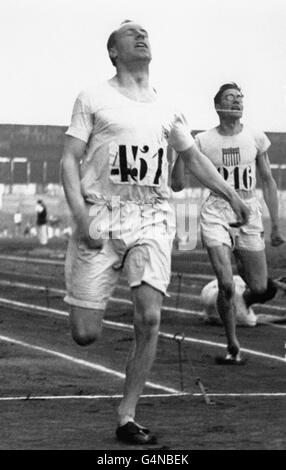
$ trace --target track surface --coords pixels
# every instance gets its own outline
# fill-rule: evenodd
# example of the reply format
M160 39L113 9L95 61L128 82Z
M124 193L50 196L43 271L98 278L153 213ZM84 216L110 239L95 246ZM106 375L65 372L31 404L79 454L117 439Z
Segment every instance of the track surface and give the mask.
M69 331L67 307L62 300L64 289L63 272L64 242L52 241L48 248L40 248L34 240L0 240L0 368L2 380L0 395L0 410L1 416L0 449L86 449L117 450L133 449L116 441L114 434L116 423L116 411L122 391L126 356L132 340L132 308L126 281L122 278L108 307L102 340L86 349L73 344ZM164 446L170 449L286 449L285 424L286 398L285 323L262 324L254 328L239 328L239 337L249 363L243 367L219 366L214 363L214 355L225 352L225 337L221 327L208 326L203 322L200 312L199 294L201 289L213 276L205 253L201 250L186 253L174 253L172 282L169 289L171 297L164 302L157 358L138 407L137 418L155 431L159 439L159 448ZM284 248L267 250L271 274L277 276L285 273L286 259ZM285 297L280 297L267 306L255 306L256 313L283 317L285 313ZM184 333L186 339L181 343L183 358L183 375L179 374L178 343L173 339L176 333ZM204 397L195 382L199 376L209 396ZM208 399L214 400L215 405L206 405Z

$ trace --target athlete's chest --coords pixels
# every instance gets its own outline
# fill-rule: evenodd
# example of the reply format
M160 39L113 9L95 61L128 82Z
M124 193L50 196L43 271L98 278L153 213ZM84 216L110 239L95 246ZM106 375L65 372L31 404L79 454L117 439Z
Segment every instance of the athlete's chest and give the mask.
M93 131L97 134L103 133L112 135L123 136L130 136L140 138L140 136L149 137L156 136L162 139L164 127L168 126L172 116L166 112L165 113L163 108L148 103L129 104L127 103L123 105L110 104L97 109L94 113L94 127Z
M256 166L257 148L254 139L250 138L238 138L235 136L232 138L218 138L213 141L207 142L203 145L202 150L217 168L224 180L237 190L242 189L247 191L255 188L256 182Z
M214 164L218 167L222 166L226 167L243 166L251 164L255 162L257 154L257 148L254 139L237 139L233 138L235 139L219 140L216 142L211 142L204 145L203 151Z
M165 137L164 128L168 126L171 116L160 107L156 106L141 105L135 106L127 103L119 106L112 104L98 108L94 116L94 122L93 137L90 142L90 153L98 171L99 165L103 172L108 171L110 180L114 184L121 185L160 186L161 182L167 171L167 142Z

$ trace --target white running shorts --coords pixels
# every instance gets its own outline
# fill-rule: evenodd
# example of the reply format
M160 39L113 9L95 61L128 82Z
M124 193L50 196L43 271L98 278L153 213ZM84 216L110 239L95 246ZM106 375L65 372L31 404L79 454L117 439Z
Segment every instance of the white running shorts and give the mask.
M200 220L201 236L204 247L212 247L225 245L233 249L247 250L252 251L261 251L265 248L264 235L261 206L257 198L245 199L244 202L250 209L250 214L248 223L238 228L231 228L228 223L236 221L236 216L228 202L223 199L211 194L202 206Z
M175 218L173 210L167 202L141 205L128 202L121 207L112 208L112 217L110 217L110 210L106 205L102 205L92 212L96 214L92 219L90 233L94 234L95 230L105 238L102 249L90 249L78 236L76 230L69 241L65 266L65 273L67 293L64 299L68 304L90 309L104 309L116 285L119 276L122 270L125 272L130 287L140 286L143 281L164 294L165 294L170 280L172 243L175 233Z

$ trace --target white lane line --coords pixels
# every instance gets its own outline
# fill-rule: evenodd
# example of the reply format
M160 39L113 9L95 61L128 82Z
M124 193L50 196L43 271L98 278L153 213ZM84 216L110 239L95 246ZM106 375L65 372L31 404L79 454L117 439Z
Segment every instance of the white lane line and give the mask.
M257 392L259 393L211 393L207 394L208 396L213 397L255 397L253 398L260 397L286 397L286 392L261 392L263 393ZM194 394L194 396L198 396L198 395L202 396L202 394Z
M21 288L42 291L48 291L52 293L57 293L63 296L67 293L65 290L47 286L41 285L30 284L22 282L15 281L9 280L0 280L0 285L10 287L17 287ZM200 295L191 294L185 293L180 293L180 297L185 298L192 300L200 300ZM119 283L117 287L121 290L130 293L130 288L124 284ZM179 293L172 291L168 291L168 294L175 297Z
M43 281L48 281L55 280L55 276L46 276L41 273L42 274L36 273L38 274L34 274L28 273L26 271L25 275L30 279L32 279L34 278L39 280L39 277L43 283ZM22 278L23 274L24 273L17 273L16 271L12 271L6 270L5 271L1 270L0 273L0 275L6 274L4 275L21 276Z
M24 257L9 255L0 255L0 259L10 261L25 262L33 264L47 264L59 266L64 266L65 260L58 260L43 258L28 257ZM182 276L188 279L192 279L213 280L214 278L214 274L210 275L209 274L189 273L182 272L172 271L172 276ZM192 260L190 263L202 266L210 267L210 261L200 261ZM281 271L281 268L273 268L273 270Z
M43 286L37 286L24 283L5 281L0 280L0 285L20 287L32 290L36 290L44 292L54 292L64 296L66 292L61 289L51 288L47 288ZM181 308L163 306L161 310L163 312L172 312L190 315L199 316L204 315L200 311ZM117 297L112 297L108 300L111 302L115 302L122 303L128 305L133 305L131 300L125 298ZM8 302L8 299L0 298L0 302ZM15 301L11 301L12 305ZM17 302L13 304L17 306ZM21 303L18 305L21 306Z
M272 355L258 351L245 348L241 348L241 351L253 355L282 362L286 364L286 360L284 356L278 356ZM184 336L184 341L191 343L201 344L209 346L221 348L226 349L226 344L205 340ZM119 327L132 330L133 326L122 323L109 321L106 320L105 323L110 326ZM173 340L175 339L173 334L165 333L160 331L159 334L161 338Z
M0 335L0 341L16 344L16 345L27 348L47 354L49 354L74 363L78 365L86 367L123 379L125 378L125 374L103 366L88 361L82 360L72 356L65 354L61 353L57 351L27 343L10 337ZM162 390L168 393L180 393L180 391L172 388L167 387L151 382L146 382L146 386L157 389Z
M29 284L20 282L16 282L8 280L0 280L0 285L7 286L14 286L22 288L28 288L34 290L54 292L60 295L65 295L65 290L56 288ZM178 312L178 313L198 316L202 316L202 312L195 310L186 309L180 308L163 306L162 311ZM253 307L256 309L263 308L263 310L268 310L271 312L285 312L286 311L285 307L274 305L265 305L259 306L258 304ZM191 294L185 293L180 293L180 297L191 300L200 301L200 295ZM129 300L118 297L111 297L110 301L116 301L130 305L133 303ZM117 287L127 292L130 292L130 288L120 283L119 283ZM172 291L167 292L175 298L179 293ZM38 278L40 276L36 275L32 277Z
M13 301L8 299L2 298L0 298L0 305L6 305L12 308L14 307L19 308L19 307L25 309L27 312L27 309L35 310L36 312L49 313L62 316L68 317L69 313L65 311L50 308L38 306L37 305L25 303L17 301Z
M201 300L201 296L199 295L186 293L182 293L178 294L178 292L172 291L168 291L168 293L171 297L175 298L179 295L182 300L183 299L187 299L191 301L196 301L200 302ZM283 307L275 305L268 305L263 304L263 305L256 304L252 307L256 309L262 309L260 308L267 309L272 311L282 312L286 313L286 309L283 305ZM162 306L162 311L166 310L167 311L178 311L182 313L187 313L195 315L202 315L202 312L194 311L195 310L184 309L173 307L166 307ZM131 292L128 286L122 285L121 284L116 287L119 287L121 291L122 290L127 292Z
M241 351L255 356L278 361L284 363L286 366L286 361L284 356L278 356L246 348L241 348ZM202 340L194 338L188 337L184 337L184 341L192 343L202 344L215 347L226 349L226 344L214 342L206 340ZM163 337L170 339L172 338L173 340L173 335L165 334L164 332Z
M41 285L30 284L22 282L7 280L1 280L0 278L0 285L3 286L11 287L15 287L32 290L42 291L46 292L47 291L57 293L64 296L66 292L65 290Z
M25 396L5 397L0 397L0 401L21 401L44 400L103 400L107 400L120 399L124 396L122 394L108 395L52 395L34 396L29 394ZM140 398L167 398L184 396L190 394L183 392L169 394L171 393L160 394L162 393L154 394L144 394L140 395Z
M54 293L64 296L66 292L62 289L59 289L51 287L46 287L42 285L34 285L26 283L20 282L16 282L8 280L0 280L0 285L4 286L13 287L13 286L26 289L35 290L47 293L47 292ZM187 309L176 307L166 306L162 306L162 312L173 312L186 315L192 315L200 317L203 317L203 312L196 310ZM112 302L117 302L129 305L132 305L132 302L128 299L123 298L119 297L111 297L110 300ZM270 311L285 312L285 308L283 307L267 305L264 305L263 308L268 308ZM191 294L181 294L181 297L188 298L189 300L193 300L200 301L200 296ZM120 286L120 290L121 289L129 293L129 288L125 286ZM178 294L174 292L170 292L168 293L175 296ZM277 327L286 328L279 325L280 326L274 325ZM255 306L255 309L259 308L259 306ZM270 325L273 326L273 324Z
M33 264L43 264L59 266L64 266L65 261L63 259L59 260L45 258L27 257L8 255L0 255L0 259L11 261L23 262ZM197 273L191 274L182 272L178 272L174 271L171 275L177 276L178 274L183 276L187 278L197 278L206 279L210 280L214 278L214 275L207 275L195 274ZM192 260L189 264L195 264L201 266L210 267L210 261L200 261ZM274 272L276 270L281 271L281 268L274 268Z
M0 402L15 401L29 401L46 400L50 401L55 400L109 400L120 399L124 396L121 394L116 394L114 395L52 395L34 396L30 395L22 396L14 396L0 397ZM286 392L280 392L236 393L227 393L207 393L206 396L216 398L286 398ZM182 393L162 394L145 394L141 395L141 399L146 398L169 398L189 396L192 397L204 397L203 393L198 393L180 392Z
M270 326L276 328L282 329L286 329L286 325L279 325L272 323L271 322Z
M27 308L44 313L50 313L58 315L67 317L69 314L65 311L42 307L31 304L24 303L16 301L11 301L7 299L0 298L0 302L11 307L12 306L19 307L27 309ZM277 361L282 362L286 365L286 359L282 356L278 356L250 349L245 348L241 348L241 351L256 356ZM208 346L226 349L226 344L212 341L194 338L185 336L184 341L189 343L202 344ZM131 331L133 330L133 325L105 320L102 322L107 326L115 328L123 329ZM174 340L174 334L171 334L159 331L159 336L166 339L170 339ZM173 393L179 393L177 391ZM170 389L165 391L170 391Z
M57 265L61 266L64 265L64 261L60 260L46 259L40 258L24 257L9 255L0 255L0 259L10 261L25 262L29 263L46 264Z

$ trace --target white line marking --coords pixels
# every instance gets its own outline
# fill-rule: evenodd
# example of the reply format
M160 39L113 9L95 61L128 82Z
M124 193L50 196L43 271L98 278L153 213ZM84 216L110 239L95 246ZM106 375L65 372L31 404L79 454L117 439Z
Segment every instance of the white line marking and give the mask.
M9 255L0 255L0 259L1 259L9 261L13 261L29 263L34 264L46 264L63 266L65 262L62 258L61 260L55 259L42 258L30 257L24 257ZM210 262L208 260L204 261L202 261L192 260L192 263L197 265L204 266L210 266ZM175 275L178 274L176 273L178 272L171 273ZM185 274L188 275L188 273Z
M56 288L29 284L20 282L16 282L8 280L0 280L0 285L7 286L14 286L22 288L28 288L34 290L54 292L64 296L65 294L65 290ZM162 306L162 312L165 311L175 312L189 315L202 316L202 312L195 310L185 309L181 308ZM272 312L285 312L286 311L285 307L274 305L265 305L259 306L258 304L253 307L256 309L263 308L263 310L269 310ZM200 301L200 295L191 294L185 293L180 293L180 298L186 298L190 300ZM117 301L120 303L125 303L129 305L133 305L130 300L118 297L111 297L109 301ZM129 287L119 284L117 287L125 291L130 291ZM179 293L172 291L167 292L172 296L176 297ZM33 277L39 278L38 275Z
M27 309L27 308L44 313L50 313L62 316L69 316L68 312L64 311L47 308L15 301L11 301L6 299L0 298L0 303L10 306L14 306L23 308ZM245 348L241 348L241 351L252 355L282 362L286 365L286 361L284 357L277 356ZM184 341L186 342L198 344L203 344L208 346L226 349L226 344L205 340L189 337L184 337ZM104 319L103 323L108 326L116 328L123 328L126 330L133 330L133 325L105 320ZM175 339L173 334L166 333L159 331L159 336L166 339ZM172 389L163 389L168 392ZM178 394L178 391L173 392Z
M0 255L0 259L11 261L24 262L31 263L46 264L59 265L63 265L65 261L46 259L40 258L25 257L21 257L9 255Z
M286 366L286 362L284 356L282 357L265 353L258 351L253 350L246 348L241 348L241 351L255 356L262 357L268 359L277 360L275 361L283 362ZM203 344L211 346L218 347L226 349L226 344L213 342L204 340L200 340L193 338L185 337L184 340L185 341L194 343Z
M65 290L56 288L39 285L30 284L22 282L16 282L9 280L1 280L0 278L0 285L4 286L13 287L17 287L25 289L35 290L47 292L46 291L57 293L63 295L65 295Z
M0 397L0 402L13 401L25 401L48 400L109 400L120 399L124 396L121 394L116 394L114 395L58 395L35 396L29 395L25 396L5 397ZM286 397L286 392L265 392L259 393L208 393L205 395L209 397L234 398L275 398ZM201 393L197 393L181 392L183 393L161 394L144 394L139 397L142 398L170 398L186 396L197 397L201 397L205 396Z
M49 264L53 265L64 266L65 260L58 260L43 258L28 257L24 257L9 255L0 255L0 259L11 261L24 262L37 264ZM174 276L182 275L186 278L194 279L192 278L198 278L206 280L210 280L214 279L214 275L190 273L180 272L174 271L171 273L173 277ZM210 266L210 261L200 261L192 260L193 264L205 266ZM282 270L279 268L274 268L274 270ZM195 250L194 253L196 253L200 250Z
M65 290L51 287L46 287L42 285L34 285L20 282L16 282L8 280L0 280L0 285L11 287L15 286L21 288L46 292L55 293L64 296L65 294ZM173 312L186 315L191 315L201 317L203 317L203 312L197 310L193 310L180 308L163 306L162 308L162 312ZM118 297L111 297L109 301L114 302L122 303L128 305L132 305L131 301L127 299ZM285 311L285 307L273 306L263 306L263 308L268 308L272 311ZM200 301L200 296L196 295L188 294L182 294L181 293L182 297L186 297L192 300ZM121 290L128 291L130 289L124 286L120 286ZM176 295L176 293L168 292L172 295ZM281 326L277 327L286 328ZM259 308L258 306L255 308Z
M50 292L54 292L64 296L66 292L61 289L51 288L47 288L44 286L36 285L32 285L24 283L7 281L3 280L0 280L0 285L7 286L12 286L24 288L28 288L32 290L36 290L45 292L49 291ZM183 314L199 316L202 316L202 312L194 310L172 307L163 306L161 310L162 312L166 311L167 312L175 312ZM131 300L119 297L112 297L108 300L111 302L115 302L122 303L128 305L133 305ZM0 298L0 301L5 301L5 298ZM124 290L128 290L127 288Z
M67 317L69 314L68 312L60 310L44 307L39 306L32 304L25 303L17 301L13 301L8 299L2 298L0 298L0 304L18 308L19 307L23 308L26 310L28 309L32 309L38 312L47 313L51 313L56 315L65 316Z
M121 379L125 379L125 374L119 372L109 368L87 361L82 360L66 354L61 353L57 351L38 346L28 343L9 337L0 335L0 340L4 342L11 342L17 345L41 352L49 354L85 367L86 367L108 374L113 375ZM171 388L159 385L155 383L151 382L146 382L146 386L148 386L156 389L163 390L168 393L181 393L178 390Z
M285 314L286 310L285 307L281 307L276 305L268 305L264 304L259 305L257 304L253 306L255 310L256 309L260 309L263 308L263 310L268 309L266 310L271 310L273 312L275 311L280 312L284 312Z
M31 279L36 278L34 279L39 279L39 278L43 281L48 281L55 280L55 276L46 276L41 273L42 274L37 273L37 274L26 273L28 278ZM19 277L19 276L23 276L23 273L17 273L16 271L12 271L6 270L5 271L1 270L0 273L1 275L5 274Z
M115 399L120 399L124 396L121 394L117 394L113 395L69 395L63 396L65 395L41 396L35 396L29 395L25 396L5 397L0 397L0 401L20 401L43 400L86 400ZM188 393L180 393L162 394L146 394L140 395L140 398L165 398L178 397L182 396L189 395Z
M273 323L273 325L271 322L270 326L276 328L282 329L286 329L286 325L278 325Z
M207 394L208 396L213 397L262 397L286 397L286 392L276 392L270 393L272 392L266 393L261 393L257 392L259 393L213 393ZM197 395L204 396L201 394L194 394L194 396L199 396Z

